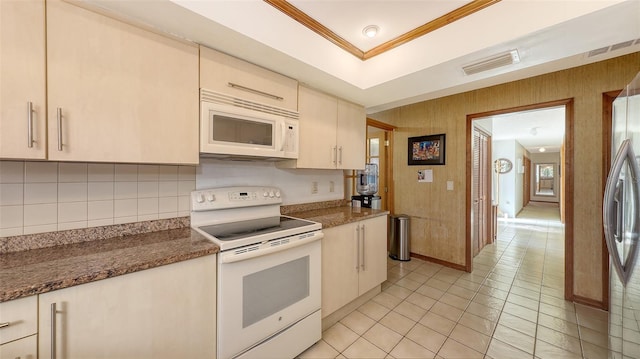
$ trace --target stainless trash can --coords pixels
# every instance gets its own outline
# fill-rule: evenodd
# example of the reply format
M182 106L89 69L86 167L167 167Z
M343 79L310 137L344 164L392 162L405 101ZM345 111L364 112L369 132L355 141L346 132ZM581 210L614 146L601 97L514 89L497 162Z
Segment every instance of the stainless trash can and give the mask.
M401 214L399 215L390 215L389 245L389 257L396 260L405 261L410 261L410 250L409 227L409 216Z

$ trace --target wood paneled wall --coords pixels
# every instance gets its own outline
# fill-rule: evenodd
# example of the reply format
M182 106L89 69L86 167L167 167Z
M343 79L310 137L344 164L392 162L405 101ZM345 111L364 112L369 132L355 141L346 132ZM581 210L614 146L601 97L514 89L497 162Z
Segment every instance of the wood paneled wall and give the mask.
M466 115L564 99L573 98L575 115L573 163L574 173L574 229L574 295L595 301L602 301L602 283L592 279L602 277L602 188L603 165L600 150L602 146L602 93L623 88L640 70L640 52L605 61L490 87L396 108L368 116L397 126L393 159L396 201L393 213L410 215L411 219L411 251L420 255L464 266L466 231L465 225L466 127ZM407 166L407 137L446 133L446 166ZM425 168L433 169L433 183L418 183L417 170ZM454 191L446 191L446 181L454 181Z

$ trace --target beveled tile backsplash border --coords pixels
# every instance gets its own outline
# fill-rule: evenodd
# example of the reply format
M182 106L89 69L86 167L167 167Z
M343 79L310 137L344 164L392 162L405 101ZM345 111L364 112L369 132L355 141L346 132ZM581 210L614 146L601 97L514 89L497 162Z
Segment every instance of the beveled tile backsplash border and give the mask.
M0 237L0 254L51 247L61 245L78 243L130 235L140 234L173 229L185 228L190 226L190 218L189 216L175 218L146 221L131 223L76 229L26 235L4 237Z

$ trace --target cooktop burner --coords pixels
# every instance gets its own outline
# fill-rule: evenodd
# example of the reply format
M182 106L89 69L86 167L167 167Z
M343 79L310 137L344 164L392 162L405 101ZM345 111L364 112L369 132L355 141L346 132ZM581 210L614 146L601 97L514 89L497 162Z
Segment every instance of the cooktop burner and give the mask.
M282 216L270 217L250 220L203 226L197 228L221 241L230 241L270 233L307 226L315 224L312 222L296 218Z

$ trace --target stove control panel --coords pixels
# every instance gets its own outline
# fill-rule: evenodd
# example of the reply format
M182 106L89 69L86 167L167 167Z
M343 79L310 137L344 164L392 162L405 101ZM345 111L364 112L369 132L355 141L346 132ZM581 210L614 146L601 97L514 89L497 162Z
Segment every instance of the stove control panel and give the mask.
M222 209L281 204L282 202L282 195L279 189L274 187L232 187L204 189L191 192L191 199L192 211L202 211Z

